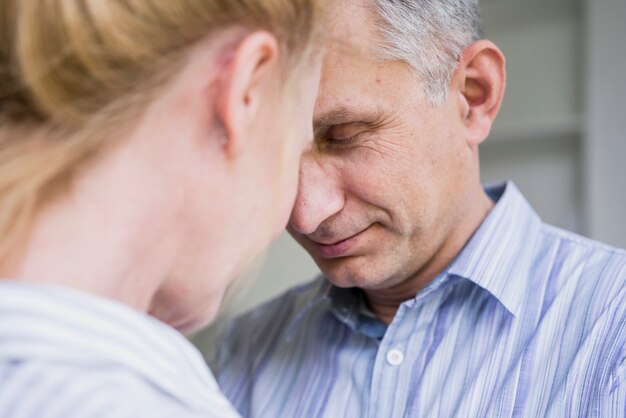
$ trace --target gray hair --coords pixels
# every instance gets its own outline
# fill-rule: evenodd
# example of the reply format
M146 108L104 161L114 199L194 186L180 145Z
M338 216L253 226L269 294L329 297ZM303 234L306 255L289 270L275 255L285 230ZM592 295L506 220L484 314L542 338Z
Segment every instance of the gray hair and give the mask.
M383 40L381 47L384 59L391 59L404 61L411 66L418 76L425 84L425 90L428 100L434 105L441 104L446 100L449 84L465 47L483 37L483 28L477 0L372 0L379 15L379 27Z

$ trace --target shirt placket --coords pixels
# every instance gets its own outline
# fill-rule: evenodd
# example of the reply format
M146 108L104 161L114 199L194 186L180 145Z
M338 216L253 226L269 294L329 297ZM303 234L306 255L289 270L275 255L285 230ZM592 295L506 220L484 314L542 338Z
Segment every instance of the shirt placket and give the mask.
M368 418L391 417L396 416L399 403L404 404L403 399L405 395L398 392L396 383L401 379L401 375L408 372L406 365L406 351L409 341L401 337L404 320L407 315L407 308L402 305L393 321L389 326L379 345L374 365L369 402Z
M446 283L442 282L421 297L408 301L401 305L393 321L388 327L386 332L380 343L374 365L368 411L368 418L388 418L404 417L409 396L419 396L420 388L412 384L414 374L421 372L414 369L423 365L428 348L428 340L427 335L433 322L436 317L442 298L452 283Z

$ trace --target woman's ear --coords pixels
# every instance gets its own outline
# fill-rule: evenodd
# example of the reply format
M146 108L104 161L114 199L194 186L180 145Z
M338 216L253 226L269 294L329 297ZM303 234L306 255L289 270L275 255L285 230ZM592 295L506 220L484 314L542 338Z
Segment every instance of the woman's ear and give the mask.
M479 40L465 49L455 75L455 85L460 104L460 116L467 131L467 137L470 145L477 145L486 139L501 105L506 85L505 57L495 44L486 40Z
M255 122L265 99L269 93L275 92L280 68L279 49L277 40L270 32L258 31L246 35L237 45L231 53L228 61L220 70L223 74L218 74L219 84L218 95L215 99L217 117L222 130L220 141L229 157L237 156L246 145L251 129Z

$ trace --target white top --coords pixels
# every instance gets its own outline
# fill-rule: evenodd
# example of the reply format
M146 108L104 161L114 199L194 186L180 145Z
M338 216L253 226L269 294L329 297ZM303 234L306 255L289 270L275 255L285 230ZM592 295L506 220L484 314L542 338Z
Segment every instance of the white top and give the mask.
M0 281L0 417L9 418L174 417L178 418L195 417L235 418L239 416L221 393L214 378L199 352L177 331L155 319L120 303L81 292L56 286L19 284L14 282Z

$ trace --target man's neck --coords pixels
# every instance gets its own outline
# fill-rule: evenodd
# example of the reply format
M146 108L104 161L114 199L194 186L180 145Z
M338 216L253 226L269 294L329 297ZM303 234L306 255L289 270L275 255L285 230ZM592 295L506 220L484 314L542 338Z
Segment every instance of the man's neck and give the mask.
M473 204L471 212L465 212L463 218L450 233L448 237L425 265L416 273L396 284L383 289L364 289L368 306L377 317L386 324L391 324L401 304L413 298L423 289L427 286L443 271L450 265L483 222L495 205L481 188L475 204Z

